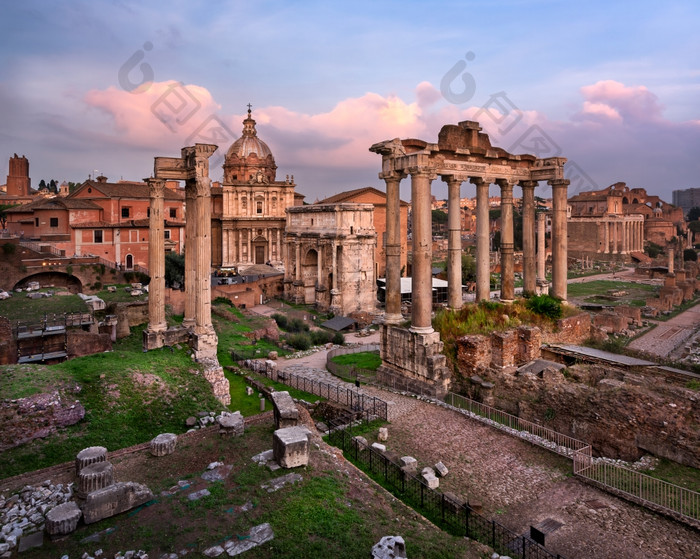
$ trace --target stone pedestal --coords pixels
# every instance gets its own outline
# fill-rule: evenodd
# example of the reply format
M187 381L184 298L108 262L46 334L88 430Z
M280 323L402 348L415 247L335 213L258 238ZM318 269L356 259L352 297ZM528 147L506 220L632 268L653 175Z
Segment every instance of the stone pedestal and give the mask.
M435 332L424 334L387 324L382 325L380 350L383 363L378 372L378 377L396 375L425 384L437 391L438 395L446 393L451 383L451 372L446 365L446 357L442 354L443 344L440 340L439 333Z
M87 447L79 452L76 458L76 474L79 474L83 468L91 464L106 461L107 450L105 447L97 446Z
M89 524L110 517L145 503L154 498L152 492L144 485L132 482L119 482L107 487L94 491L88 495L83 505L84 523Z
M244 420L239 411L232 413L223 412L218 419L219 429L219 434L222 436L238 436L243 435L245 428Z
M57 538L72 533L76 529L82 513L77 504L73 501L68 501L53 508L47 513L46 518L45 528L48 535L53 538Z
M288 391L282 391L280 392L273 392L271 396L274 412L275 427L278 429L297 426L299 418L299 412Z
M177 441L177 435L170 433L163 433L155 437L150 444L150 451L153 456L159 457L171 454L175 449Z
M308 465L309 457L309 446L308 435L309 431L304 427L297 426L276 430L273 435L273 453L274 459L282 468L291 468Z

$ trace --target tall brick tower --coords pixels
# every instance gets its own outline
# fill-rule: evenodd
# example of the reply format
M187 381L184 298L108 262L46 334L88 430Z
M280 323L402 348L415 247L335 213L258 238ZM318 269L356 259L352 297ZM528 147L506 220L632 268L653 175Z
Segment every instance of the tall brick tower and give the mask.
M7 177L7 196L28 196L30 192L29 161L24 155L20 157L15 153L13 157L9 159L9 173Z

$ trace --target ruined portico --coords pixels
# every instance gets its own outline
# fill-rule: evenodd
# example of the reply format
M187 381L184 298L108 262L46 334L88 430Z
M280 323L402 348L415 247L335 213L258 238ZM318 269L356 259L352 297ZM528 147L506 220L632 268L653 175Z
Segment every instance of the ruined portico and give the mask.
M515 155L492 146L488 135L482 132L477 122L466 121L442 127L436 144L417 139L393 139L374 144L369 150L382 156L382 171L378 177L385 180L387 189L387 290L385 323L382 330L382 370L388 374L401 374L443 390L449 388L450 374L446 366L439 334L433 331L431 323L432 301L431 286L431 182L439 177L448 184L448 299L451 309L461 308L461 245L461 233L458 222L449 216L459 213L460 186L465 182L475 183L477 192L477 300L488 300L490 296L488 193L490 184L497 184L501 191L501 300L505 302L514 300L513 225L513 186L520 185L523 191L523 236L524 284L527 291L534 292L536 288L534 191L540 181L547 181L553 190L552 259L552 295L566 301L567 249L566 196L568 181L564 177L565 157L541 159L529 154ZM413 251L413 283L411 325L408 330L400 328L400 279L396 272L401 269L394 248L397 236L397 214L400 181L410 174L413 215L412 245Z
M150 190L149 255L149 270L151 274L151 282L149 286L149 322L143 337L144 349L149 350L184 341L188 342L193 350L196 361L203 365L203 374L213 387L214 395L224 404L230 403L229 384L217 359L217 349L218 339L211 320L211 202L209 170L209 159L218 146L207 144L197 144L182 149L180 158L156 157L154 165L154 178L147 179ZM185 314L182 327L167 328L165 320L164 295L165 284L164 277L163 191L166 179L185 181L187 219L186 223L185 264Z

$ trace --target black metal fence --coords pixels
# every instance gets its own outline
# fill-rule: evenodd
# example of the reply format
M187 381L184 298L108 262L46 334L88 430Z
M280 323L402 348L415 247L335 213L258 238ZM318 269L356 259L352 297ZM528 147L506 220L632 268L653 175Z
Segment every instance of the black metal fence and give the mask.
M342 449L346 457L386 486L404 502L450 533L472 539L489 546L498 553L516 559L565 559L560 555L551 553L527 536L517 534L495 521L487 519L473 510L468 503L459 502L436 490L432 489L418 476L404 471L382 453L363 443L353 436L351 429L345 426L335 425L329 430L329 443Z
M286 371L279 371L273 361L263 360L245 360L245 366L276 381L280 382L294 388L319 396L348 407L351 411L360 412L368 419L376 418L388 421L388 407L387 402L377 398L338 384L332 384L309 378L305 376Z

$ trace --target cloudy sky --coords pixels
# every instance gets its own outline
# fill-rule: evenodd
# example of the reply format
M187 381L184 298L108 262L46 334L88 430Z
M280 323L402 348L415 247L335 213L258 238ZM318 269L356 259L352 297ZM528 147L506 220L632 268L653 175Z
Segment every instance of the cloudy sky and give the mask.
M371 143L396 137L415 137L434 142L442 124L477 119L496 145L517 153L566 156L572 192L622 181L671 200L671 190L700 186L700 3L694 1L576 2L548 0L470 1L215 1L171 0L167 2L25 0L4 3L0 29L0 179L13 152L28 155L33 186L43 179L82 181L96 170L112 179L140 179L151 174L154 155L178 156L180 147L197 141L217 143L222 153L240 135L247 104L251 102L260 137L270 145L278 166L278 178L291 173L309 202L351 188L379 186L380 157L367 151ZM223 153L214 163L213 178L220 178ZM436 181L433 193L445 198L446 186ZM463 186L462 195L474 196L473 186Z

